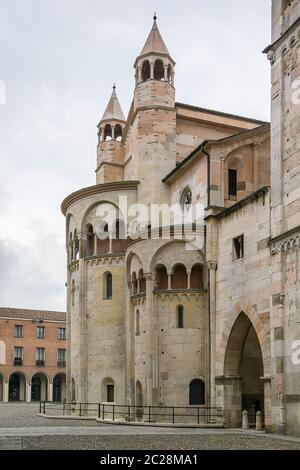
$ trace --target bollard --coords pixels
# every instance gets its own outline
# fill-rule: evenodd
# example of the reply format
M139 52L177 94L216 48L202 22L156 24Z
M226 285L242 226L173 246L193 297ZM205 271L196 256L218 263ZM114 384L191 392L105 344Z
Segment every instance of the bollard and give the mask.
M248 413L248 411L244 410L242 413L242 429L245 430L249 430Z
M262 412L260 411L259 410L256 414L256 431L262 431Z

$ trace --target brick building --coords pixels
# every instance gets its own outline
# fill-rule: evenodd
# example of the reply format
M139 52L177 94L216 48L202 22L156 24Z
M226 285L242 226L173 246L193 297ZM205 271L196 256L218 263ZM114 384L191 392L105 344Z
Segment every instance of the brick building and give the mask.
M43 400L52 401L63 401L65 397L65 388L66 378L65 374L66 360L66 313L60 312L7 308L0 308L0 402L15 401L26 401L26 402Z

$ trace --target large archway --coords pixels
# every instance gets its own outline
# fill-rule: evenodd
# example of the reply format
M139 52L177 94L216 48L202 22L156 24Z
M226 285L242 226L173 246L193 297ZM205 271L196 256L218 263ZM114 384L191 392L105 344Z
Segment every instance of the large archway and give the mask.
M250 423L254 423L256 411L264 409L264 383L262 379L264 372L263 360L261 348L257 334L253 325L248 317L242 312L238 317L231 331L226 350L224 368L225 381L224 386L224 401L225 409L229 422L228 424L233 427L240 427L242 419L242 411L247 410L249 414Z
M66 378L65 374L59 374L54 377L53 382L53 401L56 402L63 402L66 398Z
M15 373L10 376L9 383L9 401L26 401L26 387L27 381L24 375L20 373Z
M47 396L48 380L45 374L41 373L37 373L39 374L35 374L32 378L31 385L31 401L45 401L47 400Z

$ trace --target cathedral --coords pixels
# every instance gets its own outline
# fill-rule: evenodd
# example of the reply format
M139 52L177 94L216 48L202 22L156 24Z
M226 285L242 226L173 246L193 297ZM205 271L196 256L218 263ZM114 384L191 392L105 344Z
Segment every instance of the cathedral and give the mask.
M198 407L222 410L225 427L240 427L243 409L253 414L261 410L266 431L300 435L300 290L299 286L300 206L300 0L272 0L272 44L264 50L271 64L271 124L253 119L175 101L175 62L158 28L156 15L150 33L134 64L135 85L131 107L126 119L119 103L115 86L98 128L96 184L71 193L62 203L62 211L66 218L68 355L67 360L67 400L85 403L114 403L120 405ZM161 213L172 206L180 207L185 218L198 207L197 216L183 224ZM162 210L154 220L153 214L158 206ZM144 215L137 221L137 212Z

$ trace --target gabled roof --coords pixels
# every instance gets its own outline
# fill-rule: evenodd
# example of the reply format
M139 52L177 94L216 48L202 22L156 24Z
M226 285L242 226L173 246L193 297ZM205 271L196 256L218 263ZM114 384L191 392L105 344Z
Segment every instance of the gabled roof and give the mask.
M113 91L103 116L100 122L104 121L105 120L117 120L126 121L125 117L119 102L116 92L116 87L114 83L113 87Z

